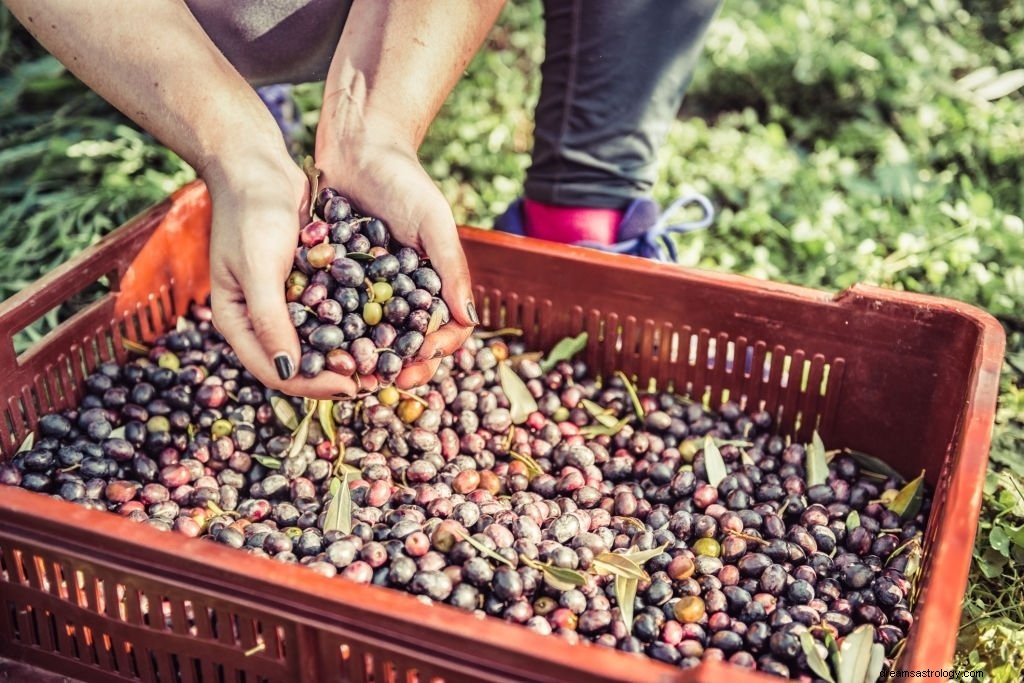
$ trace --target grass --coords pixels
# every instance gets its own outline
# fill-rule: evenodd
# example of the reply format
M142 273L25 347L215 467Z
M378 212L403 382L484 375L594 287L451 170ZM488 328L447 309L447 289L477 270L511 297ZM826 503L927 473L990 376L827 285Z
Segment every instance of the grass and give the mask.
M836 290L861 282L955 298L984 308L998 317L1008 332L1008 351L970 583L963 610L958 666L984 670L996 681L1018 680L1024 665L1024 471L1024 96L1024 5L993 0L729 0L710 34L704 59L665 146L655 197L664 204L685 191L703 191L720 209L714 228L679 241L684 264ZM45 56L0 10L0 195L1 299L19 289L193 176L181 161L132 127ZM539 2L512 3L443 109L422 149L423 163L442 188L461 222L487 226L520 191L532 140L531 114L539 89L538 68L543 52ZM309 145L319 102L319 87L306 85L299 90ZM18 336L19 349L30 343L67 311L54 311L40 324Z

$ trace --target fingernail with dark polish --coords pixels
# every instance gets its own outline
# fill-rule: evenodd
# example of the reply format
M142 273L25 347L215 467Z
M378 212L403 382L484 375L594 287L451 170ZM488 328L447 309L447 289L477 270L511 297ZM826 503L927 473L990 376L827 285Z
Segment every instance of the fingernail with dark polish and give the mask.
M469 320L475 325L479 325L479 319L475 307L474 303L471 301L466 304L466 309Z
M274 357L274 362L278 375L281 380L286 380L290 378L294 372L294 366L292 361L287 354L280 354Z
M431 357L431 360L443 358L445 355L444 349L438 348L434 352Z
M340 392L333 395L334 398L344 400L350 399L354 398L354 395L349 393L344 392Z

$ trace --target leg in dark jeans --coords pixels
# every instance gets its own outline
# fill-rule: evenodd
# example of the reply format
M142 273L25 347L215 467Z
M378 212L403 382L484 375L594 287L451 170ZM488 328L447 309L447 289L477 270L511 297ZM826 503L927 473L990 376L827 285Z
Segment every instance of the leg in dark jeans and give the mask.
M623 209L634 199L648 194L656 178L657 153L677 113L701 52L706 31L719 8L722 0L546 0L544 9L546 25L546 56L542 68L542 89L535 116L535 139L532 164L527 173L524 192L529 199L555 205Z

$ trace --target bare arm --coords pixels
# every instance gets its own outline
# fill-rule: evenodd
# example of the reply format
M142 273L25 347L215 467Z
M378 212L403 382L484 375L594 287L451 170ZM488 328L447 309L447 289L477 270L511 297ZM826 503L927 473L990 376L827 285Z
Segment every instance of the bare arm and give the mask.
M503 5L505 0L448 0L379 2L375 0L355 0L325 83L324 103L317 132L316 159L328 182L352 196L360 207L386 221L400 242L425 250L444 282L443 294L455 320L427 341L421 354L429 357L436 348L450 353L462 343L477 322L468 271L449 205L417 161L417 150L437 112L485 38ZM399 384L414 385L430 379L437 361L407 368Z
M214 203L211 255L212 298L215 322L247 368L265 384L295 394L317 398L356 391L356 383L329 372L311 381L293 376L299 357L299 342L287 315L283 284L289 273L308 189L304 175L290 158L278 126L252 87L226 60L181 0L88 0L5 0L13 13L42 44L84 82L191 164L207 183Z

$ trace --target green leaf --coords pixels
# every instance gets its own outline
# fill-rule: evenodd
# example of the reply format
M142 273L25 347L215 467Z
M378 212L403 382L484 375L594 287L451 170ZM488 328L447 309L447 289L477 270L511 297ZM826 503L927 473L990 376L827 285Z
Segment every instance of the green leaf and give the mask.
M122 425L112 430L108 436L110 438L125 439L126 429L124 425Z
M278 459L271 456L261 455L253 455L252 458L265 467L269 469L278 469L282 466L282 462Z
M516 451L510 450L507 452L512 459L520 461L526 466L528 479L531 479L544 473L544 471L534 458L528 454L520 453Z
M365 263L371 261L375 258L368 253L362 252L352 252L350 253L346 253L346 257L357 262Z
M313 415L316 410L315 400L314 405L298 425L292 436L292 442L286 455L285 459L297 456L305 444L308 438L311 420Z
M641 420L645 419L645 414L641 404L635 387L626 375L621 371L617 371L616 373L621 379L630 398L637 416Z
M885 661L885 648L879 643L872 643L870 651L869 663L864 681L867 683L873 683L877 682L881 674Z
M896 470L886 462L874 456L859 451L847 449L845 452L860 465L861 468L869 471L886 478L892 477L899 481L903 481L903 476Z
M544 575L545 581L550 587L560 591L565 591L586 585L587 581L586 577L583 573L576 570L558 567L544 563L540 563L540 568Z
M335 444L337 437L335 422L333 416L333 401L327 400L320 400L317 405L318 417L323 432L329 443Z
M604 435L613 436L621 431L629 422L629 418L623 418L611 426L599 425L588 425L580 429L580 434L587 438L591 438Z
M857 510L851 510L847 517L846 521L846 525L847 531L851 531L856 528L860 526L860 519L859 514Z
M709 484L716 487L727 476L727 472L725 464L720 452L712 437L706 435L704 443L704 462Z
M840 667L838 673L838 683L867 683L867 675L872 657L872 646L874 639L874 628L866 624L858 627L845 638L840 648Z
M600 424L606 427L613 427L617 425L619 421L612 412L602 407L596 403L587 399L582 399L580 405Z
M662 545L645 551L641 551L635 548L631 548L625 555L642 567L646 562L663 553L668 546L668 544L664 544Z
M807 478L807 486L813 486L827 483L828 467L825 448L816 430L815 430L812 437L812 441L805 450L805 463Z
M588 340L588 333L585 331L574 337L567 337L562 339L553 347L549 353L540 363L542 371L546 373L553 369L559 362L563 361L570 360L585 348Z
M640 580L646 580L650 577L637 562L622 553L604 552L594 558L592 567L600 575L611 575Z
M33 447L35 439L35 435L33 432L29 432L18 448L16 453L18 453L29 450Z
M1010 558L1010 537L1002 526L997 524L991 530L988 537L991 547L1005 557Z
M270 403L274 413L280 423L291 432L293 432L298 429L299 420L296 411L289 401L280 396L271 396Z
M509 560L471 536L460 528L452 528L455 534L467 542L483 555L508 566L514 569L514 565Z
M636 579L632 579L620 576L616 576L614 582L614 589L621 616L628 632L631 633L632 629L634 614L634 603L637 591L638 582Z
M821 678L831 683L835 683L834 679L830 670L826 663L821 657L816 647L814 639L809 631L803 631L800 635L800 641L802 649L806 657L808 665L815 674Z
M925 472L922 470L920 475L902 488L888 506L891 511L896 513L904 520L912 519L919 511L921 507L923 499L924 477Z
M353 506L347 473L340 477L335 476L330 482L329 491L332 496L325 515L323 533L334 530L350 535L353 526L352 515Z
M509 400L512 419L515 424L523 424L531 413L539 409L536 401L520 377L505 361L498 365L500 386Z

